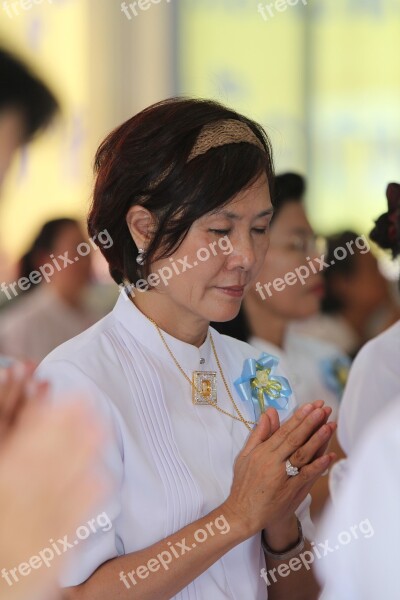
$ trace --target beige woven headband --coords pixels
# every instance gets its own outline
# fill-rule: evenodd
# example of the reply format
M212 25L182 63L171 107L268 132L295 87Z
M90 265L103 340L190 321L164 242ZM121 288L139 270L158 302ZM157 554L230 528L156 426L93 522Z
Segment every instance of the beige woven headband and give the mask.
M214 148L237 143L248 143L256 146L265 152L265 148L261 142L249 127L249 126L242 122L234 119L227 119L208 124L203 126L189 155L187 162L188 162ZM149 189L153 191L169 174L173 168L172 164L158 177L150 183ZM148 196L141 196L140 200L144 200Z
M198 156L206 153L211 149L225 145L244 142L255 145L265 152L265 149L261 142L253 132L248 125L240 121L233 119L227 119L208 124L203 127L188 157L188 162Z

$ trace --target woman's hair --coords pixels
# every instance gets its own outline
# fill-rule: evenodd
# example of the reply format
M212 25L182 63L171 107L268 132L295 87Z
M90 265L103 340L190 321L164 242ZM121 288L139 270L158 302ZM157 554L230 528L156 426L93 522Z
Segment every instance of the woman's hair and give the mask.
M11 108L20 111L24 119L25 135L24 141L27 141L33 137L35 133L47 125L59 108L56 98L44 83L38 78L20 61L5 51L0 49L0 112Z
M400 184L396 183L390 183L387 187L386 194L388 205L388 211L379 217L375 223L375 227L371 230L370 239L383 249L391 250L393 259L400 255Z
M331 235L326 238L327 248L325 259L330 268L323 271L325 282L325 294L321 304L322 313L333 314L340 312L344 307L344 303L336 289L337 278L338 276L349 279L353 276L357 269L357 255L349 253L344 260L336 260L336 249L350 247L361 237L355 231L347 230Z
M264 172L272 194L273 174L272 151L268 137L262 127L253 121L214 101L179 98L172 98L149 107L124 123L112 132L99 147L95 159L96 180L92 205L88 218L89 233L94 240L99 232L106 229L113 240L112 247L99 246L108 263L111 276L117 283L134 282L148 273L149 266L153 261L170 256L181 244L194 221L206 214L220 208L242 190L248 187ZM228 143L210 149L190 159L191 153L202 128L226 120L233 120L245 124L256 142ZM146 261L143 268L137 264L138 249L131 236L126 220L128 209L137 203L153 213L156 223L151 240L146 250Z
M275 176L274 181L274 191L272 200L274 208L274 216L275 218L282 208L287 204L293 202L302 202L306 191L306 182L304 177L294 172L288 172Z
M24 277L29 278L29 275L38 268L37 260L41 254L45 253L50 255L54 247L59 235L64 229L64 228L72 226L79 227L78 221L70 218L59 218L47 222L43 225L27 252L22 257L19 262L18 271L18 277L20 278ZM34 289L31 286L28 291Z

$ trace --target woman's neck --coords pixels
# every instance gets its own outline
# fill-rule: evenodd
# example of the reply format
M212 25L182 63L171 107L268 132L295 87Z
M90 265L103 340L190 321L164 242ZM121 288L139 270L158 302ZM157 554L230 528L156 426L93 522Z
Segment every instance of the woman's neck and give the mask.
M130 297L131 300L135 305L143 314L151 319L165 332L177 339L194 346L199 347L203 344L206 339L208 332L209 322L178 306L169 299L167 296L152 291L136 294L134 298Z
M244 308L252 336L268 341L278 347L283 349L286 330L288 322L284 319L278 317L270 311L267 304L260 304L259 300L253 298L251 294L244 299Z

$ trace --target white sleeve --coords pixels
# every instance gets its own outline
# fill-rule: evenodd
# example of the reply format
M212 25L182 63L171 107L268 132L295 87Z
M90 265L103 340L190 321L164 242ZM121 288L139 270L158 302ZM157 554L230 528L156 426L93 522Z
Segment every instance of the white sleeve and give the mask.
M295 512L297 517L301 523L304 537L309 541L313 541L315 538L315 526L311 518L310 509L312 498L309 493L299 506Z
M350 454L361 434L373 418L380 412L385 401L381 370L381 365L377 359L373 344L367 343L361 350L355 359L351 368L339 411L338 426L338 440L346 454Z
M118 535L118 525L117 521L121 511L120 491L123 474L122 441L112 405L108 398L90 378L80 371L78 367L66 360L46 360L36 371L38 379L50 381L53 401L59 402L62 393L75 391L85 395L93 406L96 414L105 420L111 431L111 438L105 449L103 458L107 469L111 474L115 485L113 495L109 497L104 506L91 517L90 535L86 539L82 539L88 527L88 521L82 524L82 529L77 528L75 539L70 539L73 547L68 549L65 557L67 564L60 581L62 587L76 586L86 581L101 564L124 553L122 541Z
M400 535L400 515L399 510L400 480L398 476L400 464L400 396L395 406L390 408L378 422L373 424L365 433L353 456L348 459L349 477L340 491L335 506L331 506L324 515L319 536L320 542L317 547L322 557L314 562L322 583L327 586L322 599L364 600L368 598L400 598L400 580L398 576L398 547Z

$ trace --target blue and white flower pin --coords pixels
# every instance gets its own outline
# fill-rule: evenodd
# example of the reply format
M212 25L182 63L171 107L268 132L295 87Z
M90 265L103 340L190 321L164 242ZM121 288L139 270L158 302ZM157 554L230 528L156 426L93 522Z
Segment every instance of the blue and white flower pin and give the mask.
M241 376L234 381L234 385L242 401L248 405L254 416L254 421L258 421L259 417L269 406L281 411L288 408L289 400L292 394L292 389L286 377L273 375L273 371L277 366L279 362L279 358L263 352L259 359L246 359L244 362Z
M338 399L341 400L348 377L351 364L350 359L344 355L339 355L332 358L323 359L320 364L322 371L322 376L325 384L331 391L335 393Z

